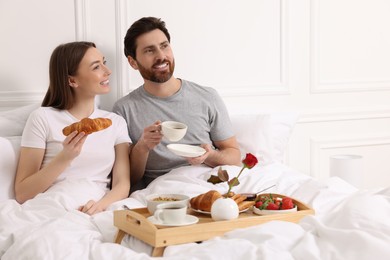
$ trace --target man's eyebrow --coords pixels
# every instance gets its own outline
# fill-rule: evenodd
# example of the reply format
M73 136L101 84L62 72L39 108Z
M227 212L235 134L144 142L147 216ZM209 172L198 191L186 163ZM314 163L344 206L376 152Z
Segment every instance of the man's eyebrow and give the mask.
M151 49L156 47L153 45L147 45L149 46L145 46L143 49L143 50L147 49Z
M147 49L151 49L155 48L155 45L147 45L149 46L145 46L143 49L143 50ZM164 42L159 43L159 46L169 43L169 41L165 40L167 41L162 41Z

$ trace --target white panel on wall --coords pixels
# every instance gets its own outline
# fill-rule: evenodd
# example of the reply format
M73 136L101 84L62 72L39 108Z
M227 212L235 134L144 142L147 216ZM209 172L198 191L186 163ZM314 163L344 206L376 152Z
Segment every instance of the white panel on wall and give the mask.
M75 40L75 29L74 2L65 0L58 1L44 0L25 1L19 0L0 0L0 33L1 37L0 46L0 55L1 59L0 66L0 102L20 101L19 105L24 103L41 101L47 89L49 80L48 70L49 66L49 60L52 50L59 44L68 41ZM23 101L22 98L30 97Z
M265 91L286 91L286 75L285 70L286 54L284 48L286 41L284 21L285 17L283 1L267 1L249 0L245 2L234 0L201 1L197 0L187 1L175 0L169 1L169 5L176 8L166 8L167 2L154 0L130 0L128 4L129 25L143 16L154 16L162 18L166 23L171 36L171 42L176 61L176 76L216 88L223 96L230 95L251 95ZM129 68L130 72L130 85L128 90L134 89L143 83L138 73Z
M338 113L331 113L303 115L295 127L290 140L290 145L288 151L288 164L292 167L301 171L318 179L325 180L329 177L329 157L333 155L342 154L355 154L364 156L364 180L364 188L384 186L384 181L389 180L390 165L387 158L388 151L390 148L390 129L389 110L381 109L363 112L362 110L348 111L341 111Z
M358 91L364 90L369 91L373 90L390 89L390 32L389 28L390 20L390 1L384 0L357 1L351 0L329 0L325 1L315 0L311 2L312 28L312 88L313 92Z
M363 163L361 172L363 177L361 185L361 188L387 187L390 183L390 164L388 163L388 155L390 152L390 134L383 134L378 136L362 136L350 137L337 140L316 139L312 140L313 144L312 159L312 172L314 173L314 177L321 180L325 180L330 177L330 167L329 157L335 155L359 155L363 157Z

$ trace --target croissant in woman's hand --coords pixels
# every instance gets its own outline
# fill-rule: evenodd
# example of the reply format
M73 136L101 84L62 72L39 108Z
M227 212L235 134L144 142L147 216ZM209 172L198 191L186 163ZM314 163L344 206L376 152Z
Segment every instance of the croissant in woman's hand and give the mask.
M85 118L80 121L72 124L64 128L62 131L65 136L67 136L74 131L81 132L83 132L88 135L89 134L105 129L111 126L112 122L110 119L106 118L97 118L93 119L87 118Z

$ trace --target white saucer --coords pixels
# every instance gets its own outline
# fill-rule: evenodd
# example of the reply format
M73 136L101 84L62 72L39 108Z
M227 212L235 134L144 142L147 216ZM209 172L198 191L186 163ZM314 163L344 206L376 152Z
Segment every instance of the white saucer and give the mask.
M149 220L152 224L160 226L182 226L194 224L198 222L200 220L196 217L191 215L186 215L185 220L184 222L176 224L167 224L159 221L153 216L148 217L147 220Z
M190 207L191 210L198 213L204 214L211 215L211 212L199 210L198 209L194 209ZM247 208L240 211L238 212L241 213L248 211L250 207Z
M174 153L179 156L188 157L197 157L203 155L206 151L205 149L199 146L190 145L182 144L170 144L166 146L168 147L167 148Z

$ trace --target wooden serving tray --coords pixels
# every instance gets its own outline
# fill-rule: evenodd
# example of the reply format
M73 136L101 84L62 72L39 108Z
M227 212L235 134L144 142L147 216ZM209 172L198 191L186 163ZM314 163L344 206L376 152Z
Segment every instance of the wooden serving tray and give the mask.
M114 226L118 227L118 232L114 242L120 244L125 234L131 235L154 247L152 256L162 256L166 246L207 240L213 237L220 236L229 231L239 228L243 228L260 224L274 220L279 220L291 222L297 222L306 215L314 214L314 210L307 205L297 200L293 199L294 204L298 206L298 211L289 213L261 216L253 213L251 209L245 212L241 213L237 219L222 221L213 221L210 215L195 212L189 209L188 214L193 215L199 218L199 222L192 225L174 227L164 226L156 226L146 219L151 215L146 208L140 208L129 210L120 210L114 211ZM275 194L271 194L277 196L284 197L283 195Z

